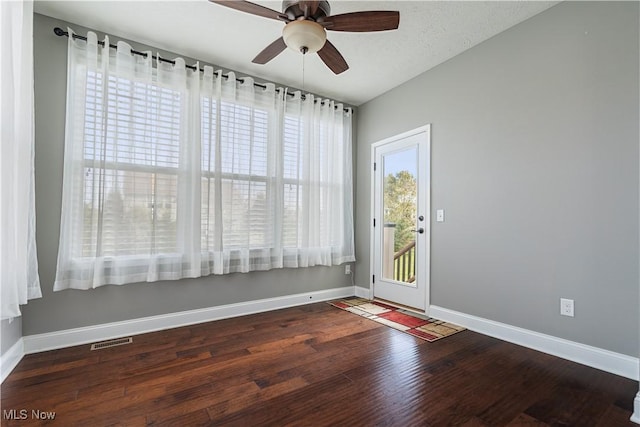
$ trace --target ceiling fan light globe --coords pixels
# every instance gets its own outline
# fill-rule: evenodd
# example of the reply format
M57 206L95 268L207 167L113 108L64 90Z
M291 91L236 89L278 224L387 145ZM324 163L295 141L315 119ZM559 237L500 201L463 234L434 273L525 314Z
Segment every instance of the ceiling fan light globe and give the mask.
M326 41L326 31L321 25L315 22L306 20L299 20L290 22L284 27L282 35L285 43L288 47L298 52L309 53L315 53L323 47Z

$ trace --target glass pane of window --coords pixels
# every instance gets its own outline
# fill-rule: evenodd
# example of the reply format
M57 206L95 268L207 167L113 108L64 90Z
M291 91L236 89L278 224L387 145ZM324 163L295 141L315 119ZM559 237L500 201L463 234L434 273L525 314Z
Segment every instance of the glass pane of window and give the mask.
M84 230L83 232L82 256L93 256L144 255L160 253L173 253L177 252L176 229L176 175L170 175L142 172L85 168L85 179ZM103 199L102 192L106 195Z

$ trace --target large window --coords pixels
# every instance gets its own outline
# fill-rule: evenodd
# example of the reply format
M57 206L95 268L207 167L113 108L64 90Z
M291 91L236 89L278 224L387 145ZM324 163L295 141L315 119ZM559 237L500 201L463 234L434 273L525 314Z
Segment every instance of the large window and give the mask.
M203 98L202 134L202 247L212 251L218 248L238 249L245 248L274 248L274 215L278 212L274 203L273 181L275 177L275 171L269 160L270 149L268 145L269 115L267 111L223 101L219 104L210 98ZM220 207L215 205L216 196L215 192L216 188L221 192ZM220 225L222 230L216 231L216 225Z
M176 226L177 180L180 161L180 135L181 93L174 90L111 75L105 85L102 74L89 70L87 74L84 115L84 168L82 212L75 212L82 220L83 236L81 242L72 242L77 246L74 252L76 257L144 255L151 253L174 253L178 251Z
M353 247L351 160L351 117L340 105L295 94L291 96L272 85L257 88L249 78L238 82L232 72L227 77L207 66L204 72L186 70L180 58L174 65L131 54L128 45L120 43L117 51L99 46L94 34L89 32L87 43L70 37L62 224L55 289L77 288L86 289L97 286L279 268L338 264L354 260Z

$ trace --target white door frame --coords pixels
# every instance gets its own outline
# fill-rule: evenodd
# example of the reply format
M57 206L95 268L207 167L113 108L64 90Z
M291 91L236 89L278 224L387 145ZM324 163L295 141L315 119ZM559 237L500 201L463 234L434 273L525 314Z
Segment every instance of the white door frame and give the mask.
M371 292L370 293L371 298L374 298L376 284L373 279L375 274L376 232L382 225L382 219L374 228L374 222L376 218L376 206L377 190L374 170L376 160L375 155L377 148L386 144L408 138L426 132L427 140L428 163L426 172L428 175L428 185L418 186L425 200L424 225L426 232L424 254L421 258L426 264L424 269L425 303L425 314L428 315L430 303L430 257L431 235L431 193L430 189L431 185L431 125L427 124L415 129L378 141L371 145L370 164L372 172L370 186L371 190L370 201L370 271L369 280ZM427 187L422 190L421 187Z

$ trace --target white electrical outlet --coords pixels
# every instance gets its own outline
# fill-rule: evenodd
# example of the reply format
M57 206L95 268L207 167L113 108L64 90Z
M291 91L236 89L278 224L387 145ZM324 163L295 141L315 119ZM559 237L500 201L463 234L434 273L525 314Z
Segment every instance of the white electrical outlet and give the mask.
M351 266L352 265L348 264L346 265L345 266L345 275L347 275L351 274Z
M561 298L560 301L560 314L564 316L574 317L574 301L573 299L569 299Z

